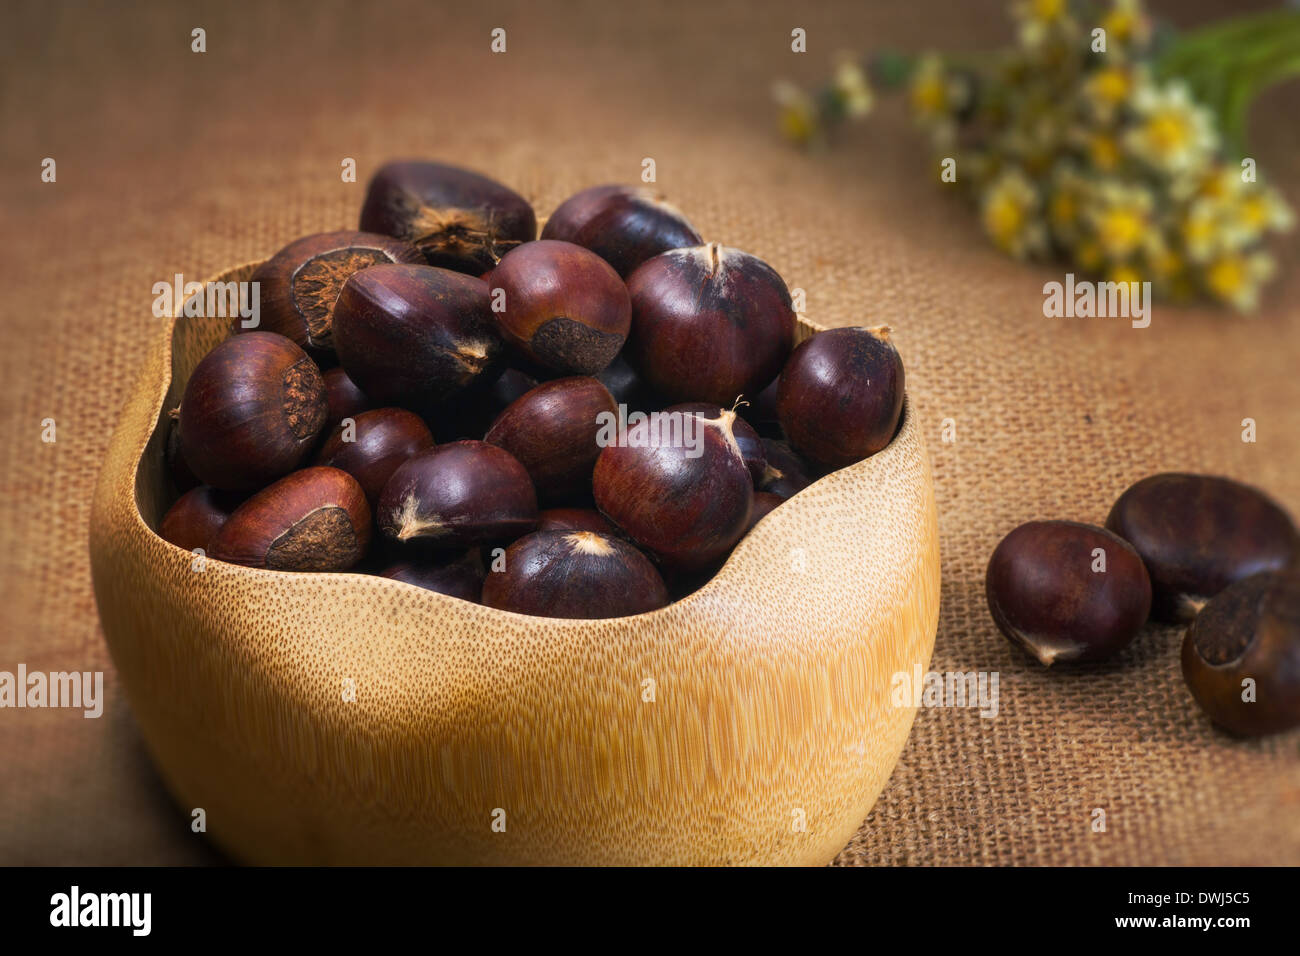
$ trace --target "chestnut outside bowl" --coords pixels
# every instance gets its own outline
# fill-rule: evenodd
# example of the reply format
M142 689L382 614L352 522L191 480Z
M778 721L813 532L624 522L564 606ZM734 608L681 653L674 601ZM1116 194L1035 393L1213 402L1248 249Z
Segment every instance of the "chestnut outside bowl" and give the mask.
M936 631L940 589L937 519L931 473L920 429L907 410L895 441L876 456L824 477L764 519L703 589L657 612L612 620L563 620L517 616L372 575L274 572L210 561L195 571L195 556L163 541L154 531L168 503L163 456L167 419L198 359L226 335L228 319L169 319L121 416L94 496L90 541L95 593L109 647L141 731L165 781L183 808L204 808L209 835L237 859L260 864L824 864L835 857L867 816L904 747L916 710L891 703L891 677L928 667ZM214 281L247 281L256 263L225 272ZM818 330L801 319L799 339Z

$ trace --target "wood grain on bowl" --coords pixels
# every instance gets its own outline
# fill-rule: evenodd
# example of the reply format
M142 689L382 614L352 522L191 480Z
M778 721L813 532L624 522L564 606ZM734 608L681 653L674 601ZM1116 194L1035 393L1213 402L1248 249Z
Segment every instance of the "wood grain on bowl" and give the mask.
M898 436L883 452L818 481L766 516L707 586L649 615L603 620L560 620L514 615L378 576L278 572L196 560L154 533L169 498L163 456L166 416L200 357L227 332L223 319L184 318L159 335L118 425L94 498L90 546L95 589L107 640L141 731L165 780L182 808L205 808L209 833L227 852L252 863L515 864L814 864L829 862L857 830L888 778L910 731L915 710L891 705L891 676L928 665L938 622L939 566L934 492L921 430L907 410ZM219 281L247 281L255 264L225 272ZM817 329L801 321L800 339Z

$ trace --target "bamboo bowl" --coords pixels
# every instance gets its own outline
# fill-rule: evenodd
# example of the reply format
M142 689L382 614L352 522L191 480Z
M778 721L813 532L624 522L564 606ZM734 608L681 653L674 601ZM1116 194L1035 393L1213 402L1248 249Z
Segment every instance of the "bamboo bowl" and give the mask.
M204 808L209 835L233 857L258 864L816 864L829 862L859 828L892 771L910 731L915 709L891 704L891 677L928 666L937 624L940 580L936 513L931 473L920 430L907 408L899 434L884 452L821 479L764 519L703 589L657 612L614 620L564 621L505 613L372 575L274 573L211 561L192 571L193 557L154 534L167 503L162 459L166 418L198 360L225 335L226 319L169 319L123 412L95 492L89 540L95 592L108 645L144 738L167 785L183 808ZM220 275L216 281L246 281L256 263ZM799 339L818 329L801 319Z

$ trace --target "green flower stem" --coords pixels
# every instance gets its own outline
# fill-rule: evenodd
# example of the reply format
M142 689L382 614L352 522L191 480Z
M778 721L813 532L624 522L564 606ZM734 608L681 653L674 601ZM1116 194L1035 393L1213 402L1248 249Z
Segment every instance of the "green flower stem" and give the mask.
M1191 32L1178 35L1169 48L1159 59L1157 66L1161 72L1167 71L1180 74L1193 67L1198 62L1206 63L1206 55L1219 52L1226 48L1249 46L1256 40L1280 33L1293 32L1300 23L1300 12L1284 9L1253 15L1234 17Z
M1300 73L1300 13L1288 9L1252 16L1235 18L1177 38L1156 64L1156 75L1163 79L1179 78L1187 82L1197 100L1212 110L1229 149L1244 151L1244 137L1250 104L1265 88Z

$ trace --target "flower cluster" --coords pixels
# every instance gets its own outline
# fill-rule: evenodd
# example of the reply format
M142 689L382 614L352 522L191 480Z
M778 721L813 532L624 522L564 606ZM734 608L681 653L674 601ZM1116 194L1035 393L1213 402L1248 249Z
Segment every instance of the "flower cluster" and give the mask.
M974 196L984 229L997 247L1018 258L1062 257L1082 271L1114 281L1151 281L1157 294L1177 301L1204 295L1242 310L1251 310L1275 265L1262 245L1269 234L1291 229L1295 216L1276 189L1258 181L1253 160L1232 160L1214 112L1199 101L1187 79L1163 73L1152 54L1153 28L1138 0L1118 0L1086 17L1076 14L1067 0L1015 0L1018 45L990 59L965 62L927 53L911 63L905 80L908 103L916 123L927 132L938 155L955 160L956 181ZM806 142L815 137L818 123L808 118L796 139Z
M867 75L861 65L850 54L837 54L832 80L816 98L789 81L778 81L773 88L773 95L780 108L780 130L786 138L802 145L809 144L820 137L824 129L844 120L852 120L866 116L872 109L874 98Z

